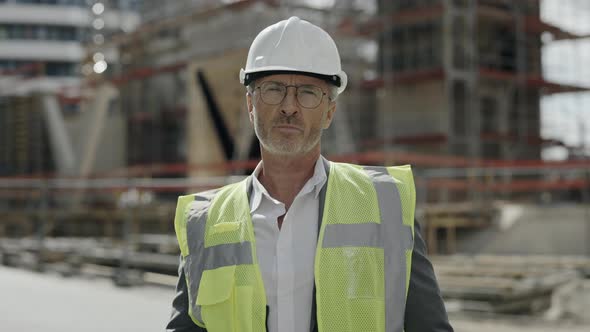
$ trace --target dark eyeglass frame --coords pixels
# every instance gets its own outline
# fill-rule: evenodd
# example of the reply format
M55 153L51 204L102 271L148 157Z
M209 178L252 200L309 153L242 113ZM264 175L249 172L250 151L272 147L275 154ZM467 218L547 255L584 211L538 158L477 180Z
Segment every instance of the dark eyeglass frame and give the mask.
M287 85L280 82L274 81L266 81L261 83L254 88L260 90L260 96L262 100L265 104L274 106L281 104L284 100L288 93L288 88L293 87L296 89L295 94L295 98L299 106L306 109L313 109L318 107L322 103L323 99L327 94L323 89L318 86L312 84L292 85ZM300 87L313 87L318 89L322 94L317 105L310 107L305 106L300 103L298 95L299 96L298 92ZM265 100L263 96L262 89L263 85L269 83L276 84L285 88L285 91L280 101L276 103L269 103ZM333 100L330 97L327 98L331 101Z

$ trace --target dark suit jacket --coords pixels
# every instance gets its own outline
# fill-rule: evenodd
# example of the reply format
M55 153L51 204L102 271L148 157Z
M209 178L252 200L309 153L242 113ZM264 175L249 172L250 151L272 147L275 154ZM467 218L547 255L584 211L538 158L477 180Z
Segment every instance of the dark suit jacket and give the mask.
M432 266L426 255L426 247L422 238L419 224L415 221L415 237L410 280L404 319L405 332L448 332L453 330L449 322ZM172 304L173 308L170 321L166 327L167 331L182 332L202 332L207 330L194 324L188 314L189 309L187 288L182 263L179 268L179 278L176 290L176 294ZM315 324L315 302L312 309L312 326L309 331L317 331L317 324Z

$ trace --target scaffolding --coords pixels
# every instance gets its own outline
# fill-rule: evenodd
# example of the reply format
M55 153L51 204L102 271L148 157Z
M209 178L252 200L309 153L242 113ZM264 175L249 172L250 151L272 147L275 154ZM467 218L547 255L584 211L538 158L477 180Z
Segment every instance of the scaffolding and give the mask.
M320 8L310 8L307 1L258 1L250 0L224 4L207 1L190 8L190 0L178 5L186 7L181 14L145 25L132 34L112 39L121 52L121 71L109 79L121 90L120 106L128 118L128 166L138 168L156 164L196 165L205 161L219 165L233 161L258 158L257 143L244 117L243 90L233 75L239 68L249 44L260 29L286 16L297 15L323 27L335 36L350 83L346 94L339 98L339 116L324 138L323 154L351 154L369 151L433 154L443 158L464 157L476 163L480 160L540 160L542 150L548 146L565 146L561 140L541 136L540 100L545 96L586 91L588 87L572 82L552 82L544 77L542 50L547 43L543 36L550 34L555 41L578 40L585 35L541 18L541 0L515 2L499 0L457 0L375 1L375 11L359 9L355 1L336 2ZM188 173L194 175L227 175L229 167L221 167L218 172ZM501 180L508 184L515 179L507 171ZM441 196L434 195L434 199L450 199L443 189ZM473 199L480 196L473 194L454 199ZM399 163L403 160L389 159L384 164ZM154 2L150 10L157 11L158 4ZM370 55L365 54L373 47L377 51ZM226 38L209 38L220 34Z
M155 22L149 22L130 35L114 38L111 42L118 48L121 60L120 71L111 73L109 80L117 85L121 92L120 105L128 117L128 166L161 163L192 163L199 160L226 161L259 158L258 145L247 122L244 100L244 88L238 83L236 76L246 57L248 47L257 32L287 16L296 15L323 27L336 36L350 80L360 82L372 66L375 59L358 57L359 49L372 42L364 36L352 36L342 32L342 24L348 17L369 16L352 2L340 2L329 8L311 7L303 1L258 1L250 0L229 3L185 1L165 10L179 10L176 14ZM360 85L350 84L350 95L339 99L340 118L333 123L333 129L324 140L327 151L345 153L356 152L354 134L363 132L352 112L367 109L366 104L374 100ZM150 2L147 11L156 12L158 7L167 7L167 4ZM201 133L197 137L190 133ZM212 38L219 35L225 38ZM370 120L364 115L363 120Z
M537 202L546 208L551 201L568 201L582 211L590 201L590 163L583 139L573 143L562 135L570 128L560 123L552 133L541 132L543 100L571 96L567 105L581 124L588 120L585 94L590 86L588 68L588 30L578 31L558 19L563 13L575 12L577 22L590 22L587 2L556 0L561 11L553 19L546 13L549 0L504 1L500 0L426 0L334 1L322 8L309 8L310 1L206 1L186 0L177 2L148 1L154 18L162 7L171 6L170 16L149 22L133 33L113 37L100 47L117 47L121 64L109 64L111 69L101 75L92 75L80 90L77 130L68 125L79 160L79 174L72 177L56 176L51 144L42 111L40 96L0 98L0 248L3 254L35 253L39 263L70 260L119 268L176 274L178 250L172 232L175 201L179 194L213 189L242 179L258 164L257 143L246 118L243 87L238 83L237 72L245 60L247 48L258 31L286 16L297 15L323 27L335 37L349 81L346 93L339 97L337 119L322 141L325 155L331 160L368 165L411 164L416 175L417 219L423 224L428 246L433 252L455 253L460 235L495 226L499 200ZM545 49L565 43L577 52L565 57L563 62L578 64L569 80L549 75ZM546 146L560 146L581 160L545 161L539 157ZM590 243L588 212L583 219L588 226L577 234L580 243ZM69 97L62 93L56 97L63 111ZM139 249L149 244L149 255ZM32 68L20 68L26 77Z
M430 136L440 135L437 152L478 158L507 159L539 159L543 141L540 136L539 100L543 94L588 90L583 86L549 82L543 78L541 55L543 33L551 33L559 40L580 38L581 36L541 20L539 2L531 0L516 2L494 0L478 1L383 1L379 2L381 16L365 26L365 30L378 35L382 46L379 67L381 78L364 83L381 88L393 76L393 84L382 103L381 117L387 125L379 138L385 142L400 141L405 137ZM426 97L437 99L439 106L437 112L424 113L415 106L432 109L435 102L424 105L418 101ZM427 96L412 91L428 91L429 85L439 83L434 92ZM433 152L418 145L405 145L414 151ZM429 127L419 120L431 120L436 122ZM396 148L405 148L396 143Z
M45 174L54 171L55 167L50 149L48 135L42 111L40 96L31 96L29 97L0 97L0 137L0 176L24 176L32 174Z

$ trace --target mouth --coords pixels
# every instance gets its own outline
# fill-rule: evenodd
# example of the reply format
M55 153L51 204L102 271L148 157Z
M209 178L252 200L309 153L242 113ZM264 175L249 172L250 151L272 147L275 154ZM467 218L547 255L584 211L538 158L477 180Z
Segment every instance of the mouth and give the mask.
M298 133L303 131L301 128L293 125L283 124L278 125L274 126L275 129L277 129L282 132L289 133Z

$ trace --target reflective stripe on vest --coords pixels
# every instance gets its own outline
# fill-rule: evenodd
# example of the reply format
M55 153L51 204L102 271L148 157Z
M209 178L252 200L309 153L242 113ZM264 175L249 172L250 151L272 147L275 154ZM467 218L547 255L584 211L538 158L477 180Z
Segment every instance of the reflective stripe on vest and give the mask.
M179 244L184 267L183 268L187 285L189 301L189 315L195 324L201 327L204 327L200 311L195 304L196 298L194 294L198 294L199 286L204 266L202 257L206 257L208 255L199 255L198 253L204 252L204 234L208 211L212 200L215 195L215 191L207 192L193 195L179 196L175 216L175 230Z
M362 167L354 165L331 163L325 203L315 260L318 331L402 331L413 246L413 219L415 196L410 167ZM222 331L265 331L266 297L257 261L256 248L248 200L248 182L242 182L224 187L217 192L180 197L175 222L177 235L185 264L184 269L189 291L190 315L195 323L211 332Z

